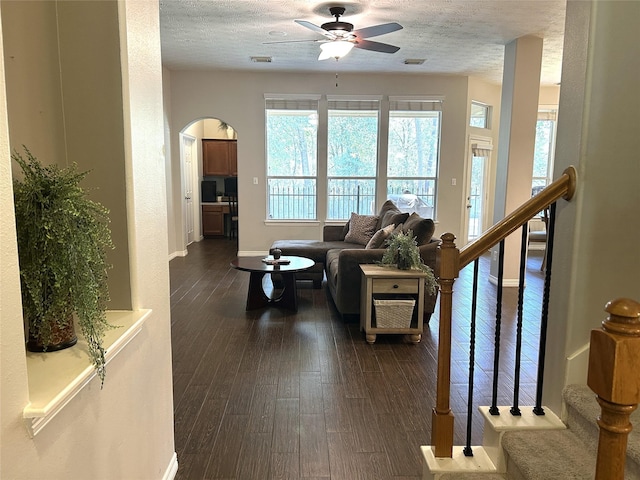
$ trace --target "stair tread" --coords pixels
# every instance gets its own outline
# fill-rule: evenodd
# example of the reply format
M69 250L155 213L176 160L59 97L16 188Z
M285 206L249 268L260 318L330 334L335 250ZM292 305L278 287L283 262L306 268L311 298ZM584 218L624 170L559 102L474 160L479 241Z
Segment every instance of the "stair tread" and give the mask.
M596 437L592 440L595 446L597 443L597 437L599 428L597 424L597 419L600 415L601 411L594 392L586 385L581 384L576 384L565 387L563 394L564 399L568 407L574 409L582 417L592 425ZM640 464L640 429L636 429L640 422L640 410L636 409L630 416L630 421L634 427L629 434L627 444L627 455L636 462Z
M454 473L450 473L444 474L440 477L440 480L504 480L507 478L503 475L494 473L471 473L458 472Z
M502 445L509 458L518 468L524 477L533 480L555 480L561 478L565 480L592 480L595 467L595 456L586 450L577 436L569 430L549 430L545 431L515 431L505 433L502 439Z

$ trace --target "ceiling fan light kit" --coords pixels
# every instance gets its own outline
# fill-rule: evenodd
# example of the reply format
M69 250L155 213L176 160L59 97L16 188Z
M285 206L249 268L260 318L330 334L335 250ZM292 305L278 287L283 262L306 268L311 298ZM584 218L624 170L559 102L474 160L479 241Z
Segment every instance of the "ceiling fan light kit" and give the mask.
M354 46L354 43L344 40L337 40L329 42L320 44L321 52L317 60L323 60L331 58L335 58L337 60L343 57L349 53Z

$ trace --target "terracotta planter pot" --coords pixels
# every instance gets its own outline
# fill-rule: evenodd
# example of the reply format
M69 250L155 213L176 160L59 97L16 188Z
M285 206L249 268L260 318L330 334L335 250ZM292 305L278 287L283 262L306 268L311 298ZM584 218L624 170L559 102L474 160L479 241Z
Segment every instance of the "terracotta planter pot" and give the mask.
M33 352L50 352L62 350L71 347L77 343L77 338L72 315L71 314L63 327L53 324L52 331L52 335L49 342L45 344L40 337L35 335L30 329L29 333L29 338L27 344L27 350Z

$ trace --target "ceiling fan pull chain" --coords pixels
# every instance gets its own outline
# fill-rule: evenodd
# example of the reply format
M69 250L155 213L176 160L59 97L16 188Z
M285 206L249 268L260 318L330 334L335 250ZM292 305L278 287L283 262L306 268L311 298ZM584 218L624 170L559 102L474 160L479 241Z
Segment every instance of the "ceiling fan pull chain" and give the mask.
M335 75L336 79L336 83L335 85L337 89L338 86L338 75L337 71Z

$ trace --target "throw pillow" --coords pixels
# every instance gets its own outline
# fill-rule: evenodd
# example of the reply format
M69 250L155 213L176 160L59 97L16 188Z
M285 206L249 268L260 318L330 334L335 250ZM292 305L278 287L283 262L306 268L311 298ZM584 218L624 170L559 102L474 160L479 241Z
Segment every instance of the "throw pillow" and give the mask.
M406 221L409 217L409 213L403 213L399 212L387 211L382 219L381 226L380 228L384 228L388 225L397 225Z
M395 225L391 224L381 229L376 232L366 245L364 249L374 249L381 248L386 240L393 232L395 228Z
M367 244L376 231L376 227L379 219L378 216L366 215L360 215L352 212L349 222L349 230L345 237L345 242L354 243L363 245Z
M378 213L379 219L377 229L383 228L389 224L389 222L383 225L384 218L389 212L392 215L397 213L401 213L400 211L394 203L394 202L390 200L386 200L380 209Z
M349 229L349 221L347 221L347 222L343 227L340 238L341 241L344 241L347 233L348 233Z
M423 245L429 242L431 239L435 230L435 225L432 219L426 219L421 217L416 213L414 211L404 223L403 229L404 234L410 230L412 231L418 245Z

